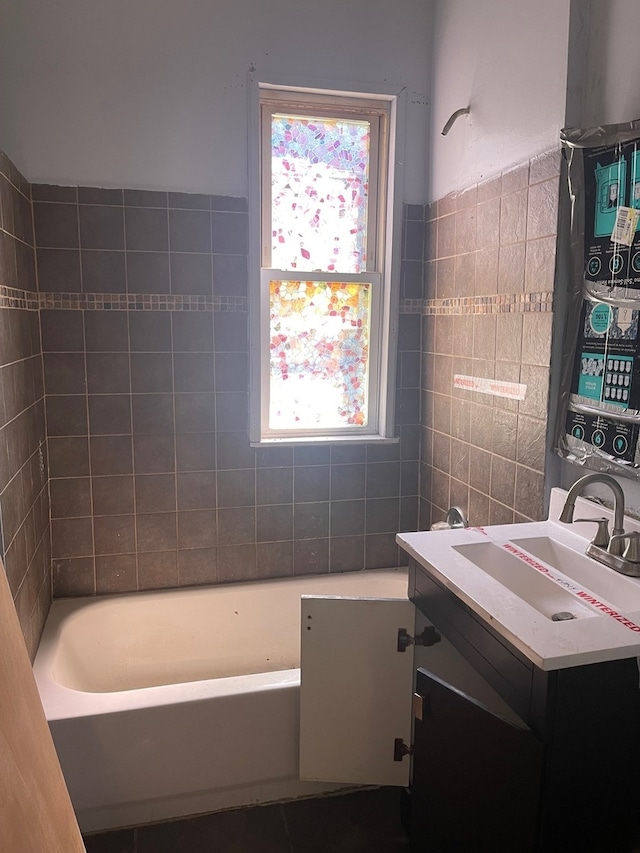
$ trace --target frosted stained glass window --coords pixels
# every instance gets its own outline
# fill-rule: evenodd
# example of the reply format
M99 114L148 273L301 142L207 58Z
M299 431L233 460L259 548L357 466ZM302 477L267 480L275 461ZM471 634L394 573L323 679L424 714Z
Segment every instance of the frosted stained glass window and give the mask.
M367 205L369 174L370 122L361 120L299 117L274 113L272 117L272 160L271 164L272 192L271 208L272 246L271 267L276 269L357 273L364 271L366 256Z
M368 369L371 285L366 283L271 280L269 287L270 329L270 389L269 428L274 429L330 429L352 425L367 426Z
M261 191L252 195L251 235L252 255L259 270L259 286L251 290L251 355L250 436L252 443L369 440L394 436L394 425L389 397L393 395L392 373L396 326L391 324L392 290L388 234L398 237L392 214L398 199L391 190L400 185L393 178L394 158L390 156L391 134L395 134L397 95L389 92L364 93L280 87L259 82L259 158L251 158L251 183Z

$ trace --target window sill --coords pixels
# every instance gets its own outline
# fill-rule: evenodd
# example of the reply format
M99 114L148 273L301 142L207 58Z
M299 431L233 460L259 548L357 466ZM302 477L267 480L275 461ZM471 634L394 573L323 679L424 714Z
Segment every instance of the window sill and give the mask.
M368 445L388 445L399 444L400 437L386 437L378 435L358 436L334 436L319 436L309 437L281 438L266 438L259 441L251 441L250 446L255 448L276 446L281 447L318 446L351 444Z

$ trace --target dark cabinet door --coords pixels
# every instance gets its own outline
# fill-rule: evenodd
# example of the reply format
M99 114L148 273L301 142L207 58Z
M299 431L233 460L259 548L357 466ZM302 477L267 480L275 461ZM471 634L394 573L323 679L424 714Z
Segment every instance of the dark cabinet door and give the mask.
M497 715L484 705L423 669L418 669L416 693L422 697L422 719L415 719L411 833L415 853L472 853L527 853L536 849L536 830L543 755L543 746L527 727Z

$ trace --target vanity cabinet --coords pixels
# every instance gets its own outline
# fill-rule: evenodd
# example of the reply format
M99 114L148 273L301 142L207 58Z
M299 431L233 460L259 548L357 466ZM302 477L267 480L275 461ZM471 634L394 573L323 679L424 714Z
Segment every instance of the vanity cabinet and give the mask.
M542 672L488 624L411 559L408 590L412 601L520 718L520 725L495 713L424 667L418 670L416 683L411 828L415 850L430 853L451 853L466 850L482 853L630 853L640 842L640 684L637 658L618 660Z
M542 744L528 728L514 724L427 671L418 669L415 695L419 698L413 739L413 776L411 788L412 816L411 830L415 849L428 851L490 851L494 853L534 853L543 755Z
M548 670L539 668L492 625L413 559L409 559L409 600L303 597L301 610L300 779L398 786L407 790L413 853L636 853L640 850L640 677L637 657ZM431 646L404 649L401 634L419 635L426 623L441 641Z

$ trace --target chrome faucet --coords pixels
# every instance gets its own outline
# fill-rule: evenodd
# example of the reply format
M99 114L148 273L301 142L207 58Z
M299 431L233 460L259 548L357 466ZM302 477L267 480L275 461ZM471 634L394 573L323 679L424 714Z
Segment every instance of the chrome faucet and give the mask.
M575 519L575 522L590 522L598 524L597 532L585 551L586 555L623 574L637 577L640 576L640 533L636 532L625 533L624 526L625 505L623 491L619 483L611 476L603 473L592 473L584 476L575 482L569 490L564 506L559 517L559 521L568 524L574 522L575 500L590 485L596 483L608 486L614 494L614 531L609 535L608 518L589 518ZM628 540L626 548L623 543Z

